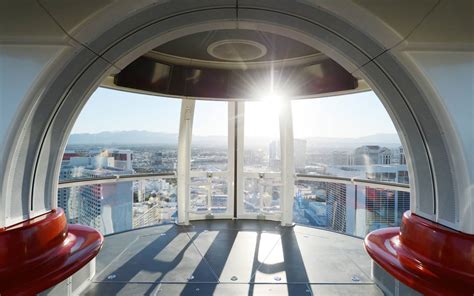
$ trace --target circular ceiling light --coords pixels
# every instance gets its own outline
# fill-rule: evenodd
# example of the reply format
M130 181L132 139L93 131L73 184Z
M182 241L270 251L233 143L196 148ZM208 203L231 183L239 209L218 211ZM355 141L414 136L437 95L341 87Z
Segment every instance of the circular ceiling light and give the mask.
M210 55L218 59L228 61L249 61L257 59L266 55L267 49L263 44L253 41L249 40L237 39L228 39L219 41L213 43L208 46L207 51Z

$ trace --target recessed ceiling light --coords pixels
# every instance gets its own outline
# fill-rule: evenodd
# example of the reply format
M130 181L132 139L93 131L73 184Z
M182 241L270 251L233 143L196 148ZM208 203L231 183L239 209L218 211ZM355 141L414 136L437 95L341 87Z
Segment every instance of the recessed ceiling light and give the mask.
M267 52L267 48L263 44L253 41L249 40L237 39L227 39L219 41L213 43L208 46L207 51L210 55L216 58L221 60L232 61L249 61L257 59L265 56Z

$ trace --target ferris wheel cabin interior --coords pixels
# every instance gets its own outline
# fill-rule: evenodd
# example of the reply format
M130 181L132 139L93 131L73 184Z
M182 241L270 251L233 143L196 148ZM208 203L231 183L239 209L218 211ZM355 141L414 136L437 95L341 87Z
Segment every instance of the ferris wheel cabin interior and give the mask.
M121 1L2 0L0 8L0 295L474 295L474 2L470 0L375 1L369 0L215 0Z

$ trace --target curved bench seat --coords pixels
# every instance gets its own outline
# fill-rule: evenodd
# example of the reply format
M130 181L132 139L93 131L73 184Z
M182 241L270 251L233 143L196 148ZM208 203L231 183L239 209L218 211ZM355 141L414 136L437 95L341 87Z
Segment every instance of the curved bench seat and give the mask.
M426 295L474 295L474 236L465 234L448 228L408 212L404 213L401 227L396 227L377 230L370 233L365 239L365 246L368 253L379 265L402 283Z
M1 230L0 231L0 295L32 295L45 290L59 283L67 278L84 266L97 255L101 248L104 240L102 234L92 228L81 225L68 225L63 210L59 208L46 214Z

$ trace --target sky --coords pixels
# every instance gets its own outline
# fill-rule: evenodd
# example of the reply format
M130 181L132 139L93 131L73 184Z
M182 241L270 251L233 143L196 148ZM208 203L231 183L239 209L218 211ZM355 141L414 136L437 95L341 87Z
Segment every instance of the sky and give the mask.
M292 108L294 136L298 138L319 137L333 137L356 138L381 133L396 133L395 128L382 103L372 91L341 96L310 99L292 101ZM120 131L141 130L170 133L178 133L179 129L180 105L180 99L146 95L119 91L99 87L91 97L80 114L74 126L72 133L96 133L106 131ZM252 102L246 104L245 129L246 136L278 136L278 114L280 110L278 102L268 100L264 102ZM228 114L226 102L204 101L196 101L193 134L203 136L227 135L227 123Z

